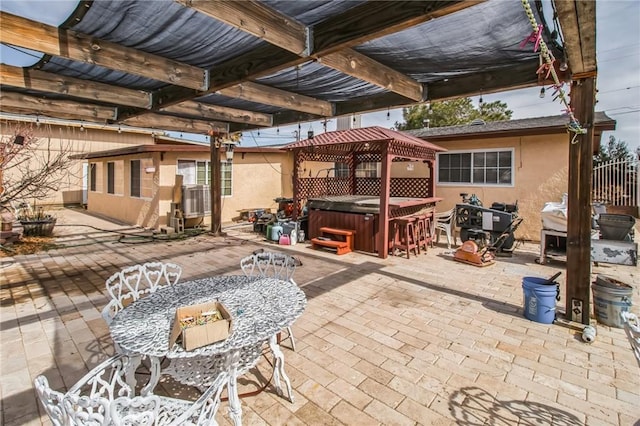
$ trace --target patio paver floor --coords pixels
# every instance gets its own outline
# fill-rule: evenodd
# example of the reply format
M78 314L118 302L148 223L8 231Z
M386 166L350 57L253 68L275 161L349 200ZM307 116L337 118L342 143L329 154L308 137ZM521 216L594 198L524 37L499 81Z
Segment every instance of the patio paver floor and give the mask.
M247 425L412 424L436 425L475 424L631 425L640 420L640 371L623 330L597 324L597 340L591 344L582 343L579 333L566 326L541 324L525 319L522 314L522 276L550 276L566 269L563 262L536 265L537 244L527 243L510 258L499 258L494 266L479 268L451 261L452 250L439 246L416 258L394 257L384 260L360 252L342 256L310 249L308 245L276 246L244 228L229 229L227 238L202 235L185 240L152 243L118 242L118 235L100 229L136 231L89 215L80 210L65 209L60 216L56 230L57 242L67 247L37 254L2 259L0 274L0 339L0 406L3 425L50 424L36 400L32 382L37 375L45 373L54 389L68 388L91 368L114 352L110 336L99 312L107 302L103 281L122 267L151 260L170 260L183 266L183 280L215 274L241 274L239 259L259 248L291 252L303 262L294 277L309 299L307 309L293 327L298 351L283 350L296 401L292 404L277 395L272 386L259 395L242 399L243 421ZM593 274L605 273L631 284L640 283L637 267L593 266ZM217 417L221 424L230 424L224 402ZM258 367L269 378L268 364L263 360ZM639 287L635 286L633 298L640 304ZM562 284L560 305L564 307L564 288ZM175 388L163 383L166 392Z

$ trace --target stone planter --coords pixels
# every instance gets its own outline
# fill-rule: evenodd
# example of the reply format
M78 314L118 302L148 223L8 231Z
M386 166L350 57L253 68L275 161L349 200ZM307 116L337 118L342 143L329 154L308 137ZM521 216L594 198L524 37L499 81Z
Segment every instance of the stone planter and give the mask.
M50 218L52 219L34 220L21 220L20 222L23 228L23 236L36 236L47 237L52 236L53 232L56 222L56 218Z

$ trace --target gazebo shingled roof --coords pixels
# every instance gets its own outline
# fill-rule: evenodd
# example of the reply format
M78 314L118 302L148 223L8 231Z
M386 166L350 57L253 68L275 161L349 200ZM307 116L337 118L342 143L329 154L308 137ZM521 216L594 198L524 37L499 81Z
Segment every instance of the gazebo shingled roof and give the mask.
M429 148L435 151L443 151L446 149L421 139L410 134L389 129L377 126L363 128L326 132L313 137L312 139L307 139L286 145L284 149L291 149L314 146L315 147L325 145L379 141L394 141L406 144Z

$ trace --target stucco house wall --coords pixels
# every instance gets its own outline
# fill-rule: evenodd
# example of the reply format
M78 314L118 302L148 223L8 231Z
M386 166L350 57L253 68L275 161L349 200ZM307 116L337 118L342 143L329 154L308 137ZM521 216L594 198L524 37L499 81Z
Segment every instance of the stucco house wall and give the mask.
M437 206L439 211L449 210L461 201L460 193L476 194L482 201L484 206L490 207L493 202L518 203L520 217L524 218L516 234L518 238L538 241L540 236L541 222L540 212L547 201L560 201L568 189L568 145L567 135L539 135L441 142L437 143L451 152L460 151L468 152L472 150L513 149L513 186L497 186L441 183L436 180L436 190L438 197L444 198Z
M182 180L178 175L178 160L210 161L210 154L207 146L200 147L198 152L173 148L162 153L160 146L155 146L156 151L130 154L115 153L111 155L102 152L98 158L88 158L89 164L96 164L96 189L89 191L87 209L92 212L134 225L155 229L167 225L176 186ZM292 160L289 153L275 149L261 149L256 152L243 152L242 148L237 148L231 167L231 195L222 197L222 223L228 223L238 216L241 209L269 208L275 211L277 207L275 197L292 197ZM141 160L142 178L142 186L149 185L148 191L141 190L141 197L132 197L130 189L131 175L131 160ZM108 194L106 189L107 175L107 165L110 161L115 164L114 194ZM187 219L186 226L210 226L211 217L207 215L202 218ZM219 161L227 161L223 153Z
M437 128L412 130L409 133L445 148L447 152L437 154L436 169L436 195L444 199L436 206L439 211L449 210L462 201L460 193L475 194L489 208L494 201L510 204L518 202L519 215L523 220L516 233L516 237L539 242L542 225L541 211L547 201L560 202L563 194L568 192L569 172L569 151L572 135L567 130L567 117L563 115L553 116ZM463 184L443 182L439 175L442 156L459 152L478 152L504 150L512 152L512 184ZM615 130L615 122L603 112L596 112L594 118L594 153L598 151L603 131Z
M131 145L154 144L154 137L151 131L136 131L118 132L116 128L112 128L86 123L64 123L55 120L27 117L20 119L12 117L1 117L0 122L0 138L13 138L22 131L29 130L38 140L38 146L23 167L37 168L42 167L43 158L47 157L50 153L63 152L73 155L108 150ZM59 191L51 193L45 198L36 202L40 205L49 206L83 204L83 188L86 178L82 160L71 160L67 169L55 178L60 184ZM10 169L5 171L8 175L15 171ZM32 204L33 200L24 199Z

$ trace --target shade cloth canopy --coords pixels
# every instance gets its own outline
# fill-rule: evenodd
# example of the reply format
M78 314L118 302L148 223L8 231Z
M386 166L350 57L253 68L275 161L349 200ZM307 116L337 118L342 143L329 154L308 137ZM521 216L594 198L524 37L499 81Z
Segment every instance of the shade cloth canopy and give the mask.
M545 23L539 2L529 1L530 17L521 2L500 0L480 1L310 1L298 2L271 0L259 2L235 1L105 0L91 2L82 0L73 14L59 29L2 11L0 42L45 53L45 57L34 66L24 69L2 64L2 111L200 133L258 128L413 104L426 100L438 100L540 84L539 55L530 43L521 44L532 32L531 18L543 25L542 35L558 63L568 58L572 71L595 70L595 55L586 54L582 38L590 35L590 27L581 24L594 18L595 11L569 2L558 2L557 19ZM559 35L576 32L576 39L564 45Z

